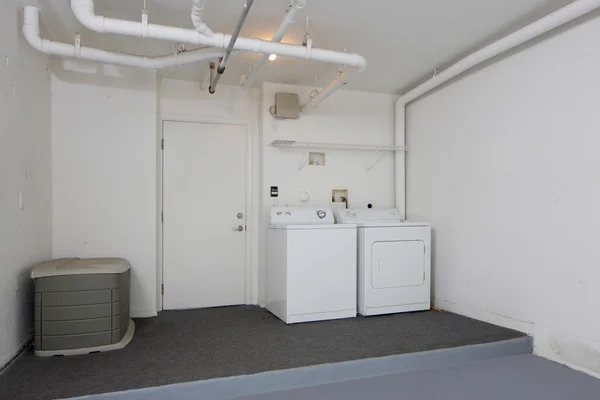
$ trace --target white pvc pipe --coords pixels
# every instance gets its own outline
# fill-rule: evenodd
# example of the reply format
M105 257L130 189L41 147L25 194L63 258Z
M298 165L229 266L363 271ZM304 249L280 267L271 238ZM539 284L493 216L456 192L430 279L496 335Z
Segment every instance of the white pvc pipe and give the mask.
M55 55L63 57L70 57L88 61L100 62L101 63L158 70L167 68L211 59L215 59L223 55L223 49L208 48L190 51L181 53L155 57L140 56L114 52L81 46L80 48L76 49L75 45L51 41L46 39L41 38L39 26L39 9L35 6L26 6L24 9L24 16L23 33L28 43L34 48L39 51L49 55Z
M210 37L215 36L213 32L203 20L204 0L193 0L191 17L193 24L195 28L198 32L206 37Z
M271 42L280 42L287 32L289 28L295 21L295 17L298 11L302 9L306 6L306 0L293 0L291 4L286 11L285 16L278 29L271 39ZM253 84L268 60L269 55L265 54L253 69L248 77L242 86L242 90L247 90Z
M193 30L159 25L149 24L145 27L139 22L114 19L96 15L94 11L94 0L71 0L71 7L78 21L92 31L103 33L110 33L141 37L146 37L163 40L188 43L219 48L226 48L231 39L231 35L220 33L215 33L212 37L208 38ZM234 50L268 54L313 60L333 63L357 67L361 71L367 67L365 58L357 54L347 53L288 44L271 42L258 39L239 37L235 43Z
M327 99L342 87L348 83L348 79L351 73L355 72L355 68L348 68L343 72L338 75L328 86L323 89L312 99L305 105L303 106L302 111L304 112L308 112L312 109L318 107L321 103Z
M201 48L203 49L190 50L176 54L154 57L148 57L150 60L150 64L154 64L154 67L149 69L164 69L172 67L190 64L208 60L215 60L223 56L224 52L222 49L210 48Z
M404 94L397 100L395 111L396 118L395 127L395 146L405 146L406 128L406 106L411 102L470 69L499 55L576 19L600 7L600 0L577 0L572 3L505 37L482 49L475 52L456 63L434 77ZM396 207L406 216L405 183L405 152L396 152Z

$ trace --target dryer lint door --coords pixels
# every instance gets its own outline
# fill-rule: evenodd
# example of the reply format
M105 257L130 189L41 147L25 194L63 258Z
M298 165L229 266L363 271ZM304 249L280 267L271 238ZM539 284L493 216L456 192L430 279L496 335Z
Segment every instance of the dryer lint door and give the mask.
M406 241L382 241L373 243L372 247L371 280L371 286L375 289L381 289L403 287L420 286L424 284L425 280L425 243L420 240L410 240Z

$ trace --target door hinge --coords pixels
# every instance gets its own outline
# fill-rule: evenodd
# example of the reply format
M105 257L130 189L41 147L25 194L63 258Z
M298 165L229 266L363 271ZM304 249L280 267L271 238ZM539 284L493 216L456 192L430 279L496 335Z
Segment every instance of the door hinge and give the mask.
M161 139L161 150L164 150L164 139Z
M164 284L161 284L161 295L164 295Z
M165 222L164 221L164 212L161 211L161 223Z

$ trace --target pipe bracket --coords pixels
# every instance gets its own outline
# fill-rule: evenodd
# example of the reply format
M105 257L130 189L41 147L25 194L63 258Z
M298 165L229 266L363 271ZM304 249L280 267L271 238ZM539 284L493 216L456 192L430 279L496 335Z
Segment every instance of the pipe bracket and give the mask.
M74 47L74 55L77 60L80 60L81 58L81 38L79 33L78 32L75 36Z
M309 59L311 58L312 46L312 39L309 37L306 42L305 48L306 47L305 59Z
M149 24L148 17L148 13L147 9L143 9L142 12L142 37L144 38L148 38L149 36L149 30L148 26Z

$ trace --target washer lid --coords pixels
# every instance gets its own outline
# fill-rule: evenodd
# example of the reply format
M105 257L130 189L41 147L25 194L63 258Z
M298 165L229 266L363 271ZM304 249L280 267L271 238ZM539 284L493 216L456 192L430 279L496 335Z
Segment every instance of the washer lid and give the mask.
M350 229L356 229L358 225L354 224L271 224L268 229L293 230L317 230L315 229L322 230L327 229L331 230Z
M334 224L335 222L333 214L329 208L321 207L273 207L271 210L271 219L270 221L272 225L321 225Z
M347 223L362 224L371 224L375 223L382 224L397 224L402 222L403 220L401 213L397 209L391 208L382 208L380 209L344 209L336 210L336 219L338 223L343 224Z
M31 271L31 279L53 276L89 274L117 274L122 273L130 269L131 265L127 260L120 258L93 258L89 259L69 258L63 258L42 263L34 267Z
M432 225L427 222L420 222L406 221L398 222L373 221L369 222L360 222L356 224L359 228L392 228L413 227L429 227Z

